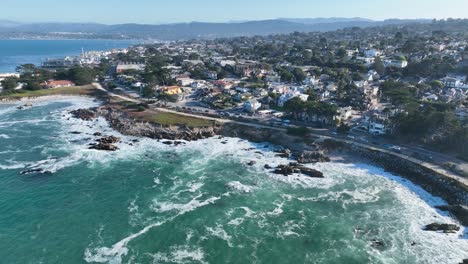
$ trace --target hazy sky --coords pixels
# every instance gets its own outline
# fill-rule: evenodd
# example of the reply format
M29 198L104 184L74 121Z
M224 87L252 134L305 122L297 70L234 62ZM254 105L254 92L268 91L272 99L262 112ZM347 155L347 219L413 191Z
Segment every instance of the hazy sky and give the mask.
M277 18L281 17L296 18L331 17L362 17L380 20L391 18L468 18L468 0L0 0L0 19L5 19L23 22L97 22L110 24L131 22L140 23L165 23L199 21L214 22L237 20L257 20Z

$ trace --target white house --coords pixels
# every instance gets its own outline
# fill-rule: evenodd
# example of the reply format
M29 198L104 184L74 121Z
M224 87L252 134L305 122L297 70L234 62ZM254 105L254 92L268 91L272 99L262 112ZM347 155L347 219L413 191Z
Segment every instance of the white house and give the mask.
M309 95L303 94L299 92L295 91L297 92L289 92L282 95L280 97L278 100L278 106L283 107L286 102L296 97L300 98L304 102L308 100Z
M259 103L256 99L253 99L245 101L243 105L243 109L248 112L253 113L255 112L262 106L260 102Z
M405 60L385 60L384 62L384 66L387 67L405 68L408 66L408 62Z
M366 58L374 58L378 56L382 55L382 52L378 50L374 49L369 49L364 51L364 54Z
M457 88L468 89L468 84L466 83L465 82L467 78L466 76L462 75L448 75L440 80L442 81L440 82L444 83L445 87L450 88Z

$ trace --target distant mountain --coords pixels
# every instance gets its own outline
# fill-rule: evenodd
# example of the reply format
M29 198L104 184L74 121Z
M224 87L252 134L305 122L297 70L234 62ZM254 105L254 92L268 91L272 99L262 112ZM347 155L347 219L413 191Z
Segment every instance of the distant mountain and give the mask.
M132 38L149 39L174 40L196 38L208 38L261 35L278 34L284 34L294 32L332 31L349 27L365 27L394 24L403 24L416 22L421 23L429 22L432 20L395 20L377 21L361 18L323 18L301 19L287 19L283 18L281 19L254 21L222 23L213 23L197 22L155 25L143 24L128 24L108 25L93 23L46 23L22 24L11 22L3 24L0 20L0 38L23 37L32 35L42 37L66 37L66 32L70 35L81 33L86 33L88 37L105 38Z
M6 20L4 20L0 19L0 27L7 28L17 27L18 26L22 24L14 21Z
M374 21L369 19L357 17L353 18L281 18L277 19L280 20L297 23L313 25L311 24L335 23L340 22L357 22L355 21L364 22L376 22Z

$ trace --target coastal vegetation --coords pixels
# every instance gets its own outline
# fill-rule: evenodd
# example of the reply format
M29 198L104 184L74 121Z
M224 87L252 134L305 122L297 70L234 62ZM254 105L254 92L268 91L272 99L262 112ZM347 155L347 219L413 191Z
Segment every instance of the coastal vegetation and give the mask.
M18 100L24 98L28 98L48 96L61 95L73 95L88 96L95 95L97 91L94 86L90 85L84 85L86 86L64 87L52 89L28 90L22 90L14 92L1 94L0 96L0 100Z

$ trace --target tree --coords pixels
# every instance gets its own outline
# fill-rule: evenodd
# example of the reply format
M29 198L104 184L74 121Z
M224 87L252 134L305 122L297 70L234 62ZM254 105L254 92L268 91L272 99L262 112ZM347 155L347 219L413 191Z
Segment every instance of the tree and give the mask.
M142 91L141 92L143 97L149 98L154 97L155 93L151 85L145 85L142 89Z
M7 92L13 91L18 85L18 78L16 77L7 77L1 82L1 86L2 86L4 91Z
M344 48L340 48L340 50L339 48L336 54L336 56L340 58L341 59L345 58L347 54L346 50Z
M71 69L70 68L69 75L71 80L77 85L86 85L91 84L94 80L96 75L95 71L91 68L87 67L75 67Z
M293 74L286 69L284 68L280 68L279 70L279 74L281 78L281 81L286 82L291 82L294 76L293 75Z
M42 89L42 87L39 82L35 81L30 81L28 82L27 82L25 86L24 85L23 89L28 90L35 91L33 90L38 90Z
M304 72L301 68L295 68L293 71L294 78L295 78L298 83L302 83L305 79L306 78L306 74Z
M374 64L373 63L372 67L379 75L383 75L385 72L385 67L381 59L378 57L377 59L376 57Z
M345 134L349 132L350 130L350 126L346 125L348 124L342 123L341 123L339 127L338 125L337 132L340 134Z

